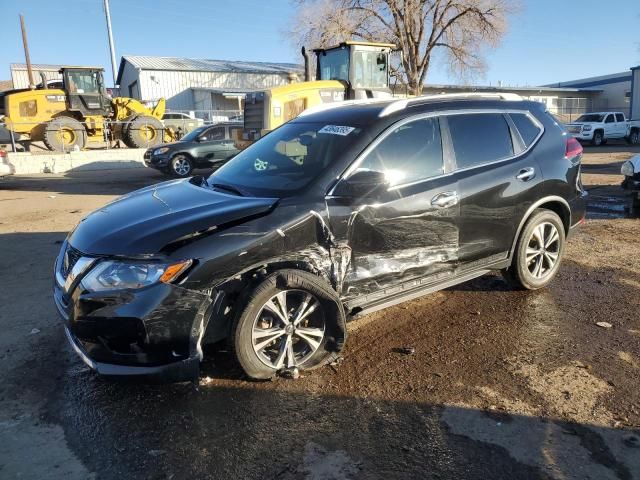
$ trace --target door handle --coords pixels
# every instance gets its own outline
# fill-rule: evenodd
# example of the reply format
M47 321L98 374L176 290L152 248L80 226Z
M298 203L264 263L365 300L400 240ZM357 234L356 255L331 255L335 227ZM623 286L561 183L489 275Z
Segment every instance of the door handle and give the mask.
M517 179L524 182L528 181L534 178L535 176L535 169L531 167L527 167L520 170L518 174L516 175L516 179Z
M445 208L453 206L458 203L459 199L457 192L453 191L443 192L438 194L433 197L431 201L431 205L438 208Z

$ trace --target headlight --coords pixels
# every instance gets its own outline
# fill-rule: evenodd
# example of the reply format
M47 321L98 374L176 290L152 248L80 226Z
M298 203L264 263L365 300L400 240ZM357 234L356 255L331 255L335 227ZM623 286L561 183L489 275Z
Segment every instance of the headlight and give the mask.
M627 161L622 165L621 170L622 175L627 176L634 176L634 166L632 162L631 161Z
M191 259L183 262L170 264L152 263L128 263L116 261L105 261L100 263L87 274L81 281L82 287L87 290L94 292L122 289L136 289L151 285L158 282L168 283L175 279L192 264Z
M154 155L157 155L165 153L169 151L169 148L167 147L162 147L155 150L153 151Z
M583 125L583 128L582 126L583 131L589 131L593 128L592 127L591 125Z

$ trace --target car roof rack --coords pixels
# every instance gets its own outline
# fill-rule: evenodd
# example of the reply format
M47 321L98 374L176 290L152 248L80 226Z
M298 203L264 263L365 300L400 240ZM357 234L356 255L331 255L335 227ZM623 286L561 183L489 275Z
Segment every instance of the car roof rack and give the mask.
M412 105L418 105L427 101L443 99L443 100L452 99L480 98L497 99L509 101L519 101L523 100L523 97L515 93L503 92L489 92L485 93L481 92L470 92L466 93L437 94L398 100L388 105L379 113L379 117L381 118L390 114L404 109Z
M486 93L478 92L470 92L466 93L437 94L403 99L397 99L389 104L390 98L381 98L350 100L322 104L306 109L298 115L300 117L327 110L353 105L366 105L384 103L389 103L378 115L381 118L390 114L404 109L412 105L418 105L424 102L434 100L476 98L499 99L509 101L519 101L524 99L519 95L514 93L504 92L490 92Z

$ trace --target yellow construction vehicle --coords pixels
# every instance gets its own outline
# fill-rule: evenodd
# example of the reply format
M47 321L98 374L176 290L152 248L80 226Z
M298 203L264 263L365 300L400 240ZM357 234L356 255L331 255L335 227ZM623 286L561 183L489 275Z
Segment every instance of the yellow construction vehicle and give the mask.
M151 147L166 141L173 141L174 132L164 128L160 120L165 110L165 102L162 98L153 109L148 108L136 99L121 97L112 98L108 96L104 87L102 68L84 67L66 67L60 70L62 77L62 88L48 88L47 82L43 75L41 86L37 89L17 90L4 95L4 122L7 128L24 138L34 141L43 141L47 148L54 151L67 151L84 148L88 143L121 140L128 146L134 148Z
M396 45L384 43L374 43L354 41L347 41L330 48L314 50L317 64L315 81L311 81L309 57L303 46L302 53L305 60L305 81L258 92L247 94L244 107L245 143L236 142L243 146L297 116L304 110L321 105L348 100L383 98L391 97L391 91L389 87L389 55Z

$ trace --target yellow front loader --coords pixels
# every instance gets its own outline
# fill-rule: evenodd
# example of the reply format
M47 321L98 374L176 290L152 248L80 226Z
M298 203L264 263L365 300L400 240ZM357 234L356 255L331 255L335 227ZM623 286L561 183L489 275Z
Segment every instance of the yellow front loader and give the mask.
M327 104L349 100L388 98L392 96L389 84L389 56L395 45L391 44L354 41L345 41L334 47L314 50L316 57L316 81L311 81L309 57L303 47L302 52L305 59L305 81L247 94L244 107L244 139L235 139L238 147L243 148L253 141L297 116L305 110Z
M88 143L96 143L108 140L121 140L128 146L132 148L152 147L164 142L174 140L175 133L169 129L165 129L161 121L165 108L165 102L162 98L153 109L147 107L137 100L123 97L110 98L106 93L103 80L103 68L67 67L60 71L63 78L63 89L49 89L44 78L41 89L25 90L10 92L4 96L4 121L7 128L16 134L33 141L43 141L47 148L53 151L67 151L84 148Z

